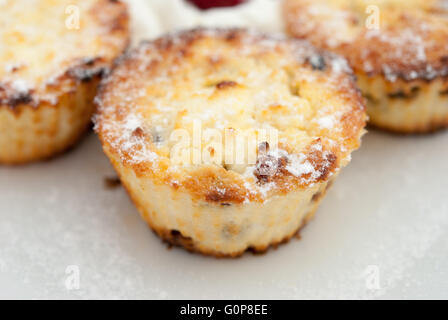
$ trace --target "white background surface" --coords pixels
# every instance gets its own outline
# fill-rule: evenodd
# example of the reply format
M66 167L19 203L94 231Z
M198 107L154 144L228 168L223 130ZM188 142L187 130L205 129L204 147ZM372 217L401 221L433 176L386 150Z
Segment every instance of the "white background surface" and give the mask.
M170 250L147 228L122 188L110 189L104 187L104 177L113 177L114 173L94 134L88 135L76 149L52 161L19 167L0 167L0 298L135 298L139 299L210 298L448 298L448 131L433 135L401 137L373 131L364 136L362 148L354 153L352 163L342 172L310 224L302 231L302 240L295 240L263 255L247 254L238 259L228 260L205 257L174 248ZM166 30L203 23L250 25L266 30L281 31L281 26L276 0L258 0L237 9L211 11L204 15L176 0L131 1L135 38L152 37ZM80 289L68 291L65 284L67 278L66 267L77 265L80 271ZM379 271L379 290L368 286L370 266Z

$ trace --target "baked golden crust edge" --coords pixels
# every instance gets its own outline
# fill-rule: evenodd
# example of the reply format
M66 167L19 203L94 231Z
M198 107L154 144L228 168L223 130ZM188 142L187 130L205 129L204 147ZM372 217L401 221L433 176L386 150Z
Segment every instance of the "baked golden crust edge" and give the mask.
M0 136L0 163L13 165L48 159L69 149L76 143L87 129L95 107L93 102L100 79L109 72L113 59L125 50L130 41L129 24L129 16L126 4L119 1L99 0L89 9L89 18L95 19L104 34L104 43L110 42L110 46L107 56L100 55L96 56L74 57L69 61L64 61L63 65L54 74L46 75L45 86L39 86L27 88L19 73L22 71L22 66L10 66L3 80L0 76L0 128L2 132ZM8 80L9 75L13 78Z
M405 8L393 0L362 2L357 6L344 6L344 2L334 0L328 2L301 0L283 0L283 12L287 33L297 38L310 40L316 46L336 52L346 57L358 78L358 84L367 100L367 109L371 125L394 133L425 133L446 128L448 116L448 97L445 93L448 89L448 17L446 8L440 0L419 1L410 1ZM363 25L367 20L367 15L361 10L366 10L369 4L379 8L379 29L370 29ZM330 25L337 25L339 30L337 34L331 31Z

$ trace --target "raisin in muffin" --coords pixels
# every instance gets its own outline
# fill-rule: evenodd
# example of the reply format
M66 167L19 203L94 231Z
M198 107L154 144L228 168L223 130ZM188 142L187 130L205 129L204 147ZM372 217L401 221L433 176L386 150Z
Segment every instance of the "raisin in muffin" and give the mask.
M433 131L448 126L448 0L354 0L350 1L332 0L285 0L283 9L288 33L296 37L309 40L315 45L338 53L346 57L358 78L358 84L367 100L367 111L372 125L400 133L416 133Z
M142 216L153 230L163 239L192 251L218 256L239 256L248 248L258 252L290 238L312 217L327 188L339 172L340 168L349 164L351 151L359 147L366 117L363 99L355 86L350 69L343 58L316 50L306 42L265 35L242 29L195 29L165 36L150 42L145 42L119 60L111 75L103 81L97 100L98 110L95 119L95 127L105 151Z
M13 164L24 163L47 158L65 150L76 142L88 126L94 109L93 99L101 76L110 65L113 59L126 48L129 38L127 6L119 1L103 0L70 1L34 0L30 1L16 0L5 0L0 3L0 163Z

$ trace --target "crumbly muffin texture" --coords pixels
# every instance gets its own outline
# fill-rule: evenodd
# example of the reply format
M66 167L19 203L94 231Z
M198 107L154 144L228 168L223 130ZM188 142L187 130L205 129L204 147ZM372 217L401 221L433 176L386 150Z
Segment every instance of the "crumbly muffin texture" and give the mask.
M110 66L113 59L125 49L129 40L127 7L119 1L103 0L70 1L38 0L21 1L13 0L0 1L0 163L23 163L48 157L62 151L75 142L87 126L93 111L93 99L100 78Z
M296 37L309 40L315 45L338 53L346 57L360 81L358 83L368 102L367 106L371 123L383 128L400 132L425 132L448 126L448 99L446 93L448 89L448 2L444 0L413 0L409 1L395 0L368 1L360 0L347 1L335 0L328 1L320 0L284 0L284 15L288 33Z
M103 83L97 100L98 112L95 118L96 128L106 153L119 173L123 182L146 221L162 237L197 251L218 255L238 255L250 247L261 249L292 236L304 221L307 214L312 215L327 185L350 160L350 153L359 146L366 116L362 97L356 88L350 70L345 60L337 56L319 51L302 41L269 36L242 29L197 29L166 36L151 42L145 42L122 58L113 72ZM179 130L192 138L197 122L204 133L210 129L236 137L251 131L247 142L257 145L255 163L250 163L246 154L242 162L229 161L225 150L214 162L175 162L172 156L173 134ZM185 145L186 154L191 155L198 147L201 154L214 153L208 140L203 135L198 146L192 141ZM274 138L261 136L262 129L275 132ZM226 140L215 140L220 146ZM186 237L188 241L177 241Z

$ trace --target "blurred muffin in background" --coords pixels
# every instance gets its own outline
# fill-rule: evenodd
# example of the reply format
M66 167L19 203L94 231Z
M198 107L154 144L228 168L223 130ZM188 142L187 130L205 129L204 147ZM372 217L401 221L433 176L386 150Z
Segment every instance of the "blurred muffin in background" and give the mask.
M64 1L44 0L6 0L0 2L0 163L9 164L18 164L48 158L65 150L77 142L87 128L94 110L93 100L100 79L112 64L113 59L123 52L129 41L129 19L126 5L120 1L104 0Z
M367 111L372 125L388 130L401 133L429 132L448 126L448 0L355 0L351 1L333 0L284 0L283 11L288 34L298 38L310 40L314 45L339 53L347 58L358 79L358 84L367 100Z

